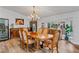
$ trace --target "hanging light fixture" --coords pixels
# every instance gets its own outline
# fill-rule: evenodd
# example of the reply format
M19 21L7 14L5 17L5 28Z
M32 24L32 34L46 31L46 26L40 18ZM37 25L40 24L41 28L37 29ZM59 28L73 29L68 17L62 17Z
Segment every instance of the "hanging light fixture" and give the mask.
M38 20L40 18L37 13L37 10L35 6L33 6L32 14L31 15L31 19L34 20Z

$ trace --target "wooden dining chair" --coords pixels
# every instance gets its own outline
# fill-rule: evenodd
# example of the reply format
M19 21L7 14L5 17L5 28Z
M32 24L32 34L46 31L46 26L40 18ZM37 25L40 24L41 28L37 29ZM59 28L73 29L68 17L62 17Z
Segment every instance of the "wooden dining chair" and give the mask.
M38 35L44 35L46 38L48 34L48 28L39 28L38 33ZM47 41L40 41L40 43L41 47L48 46L48 45Z
M44 28L42 34L47 38L48 36L48 28ZM44 42L45 47L48 47L48 41L49 39L45 39Z
M48 33L48 28L39 28L39 30L37 30L41 33L39 34L44 34L44 35Z
M21 46L22 48L26 48L28 52L29 50L29 45L31 45L35 43L35 40L32 40L32 38L28 38L28 33L27 29L23 28L20 28L19 30L20 38Z
M60 30L55 29L51 29L49 30L52 35L53 35L51 47L54 53L54 51L55 49L58 54L58 42L60 38Z
M23 48L25 47L24 44L25 46L23 35L23 28L19 28L19 32L20 40L20 44L21 48L25 49Z

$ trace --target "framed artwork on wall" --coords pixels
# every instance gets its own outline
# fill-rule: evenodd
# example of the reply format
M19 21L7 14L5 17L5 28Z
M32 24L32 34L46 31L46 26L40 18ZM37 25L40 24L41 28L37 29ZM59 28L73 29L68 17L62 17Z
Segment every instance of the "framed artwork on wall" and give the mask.
M0 18L0 42L1 40L5 40L9 39L9 20L4 18Z
M24 25L24 19L16 18L16 22L14 22L18 25Z

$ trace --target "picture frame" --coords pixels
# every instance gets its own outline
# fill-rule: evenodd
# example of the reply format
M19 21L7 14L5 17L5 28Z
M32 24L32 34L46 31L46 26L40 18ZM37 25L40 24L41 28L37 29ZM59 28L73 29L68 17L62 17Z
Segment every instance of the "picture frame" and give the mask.
M16 23L18 25L24 25L24 19L16 18L15 24Z
M0 41L4 41L9 39L9 19L1 18L0 19Z

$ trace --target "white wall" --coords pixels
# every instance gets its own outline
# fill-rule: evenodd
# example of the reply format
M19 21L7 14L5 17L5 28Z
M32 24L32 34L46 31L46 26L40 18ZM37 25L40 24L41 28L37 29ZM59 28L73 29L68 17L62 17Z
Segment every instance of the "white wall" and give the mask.
M68 13L56 15L42 18L42 20L41 18L38 25L40 28L40 25L43 21L45 23L49 22L53 22L54 20L54 22L67 21L72 20L73 32L73 38L69 41L71 41L76 44L79 44L79 11L75 11L77 12Z
M0 7L0 18L10 19L9 20L9 28L11 28L11 24L14 24L14 28L25 27L27 27L29 24L30 19L26 16L23 15L16 12L14 12L10 10ZM24 25L16 25L15 22L16 18L20 18L24 19ZM10 38L10 33L9 36Z
M40 19L39 21L38 19L38 27L40 27L42 22L44 22L45 23L54 21L55 22L59 22L65 20L72 20L73 26L73 39L71 41L76 44L79 44L79 11L75 11L77 12L67 13L58 15L45 17ZM22 15L16 12L11 11L0 7L0 18L4 18L9 19L9 24L10 26L13 22L15 28L22 27L27 27L29 23L30 19L27 18L27 16ZM25 22L24 25L20 26L19 26L15 24L15 19L17 18L23 18Z
M2 18L9 19L9 27L12 27L10 25L13 24L14 24L14 28L23 27L27 27L29 23L30 19L28 17L23 15L16 12L14 12L10 10L0 7L0 18ZM16 18L20 18L24 19L24 25L20 25L20 26L15 24L15 20Z

